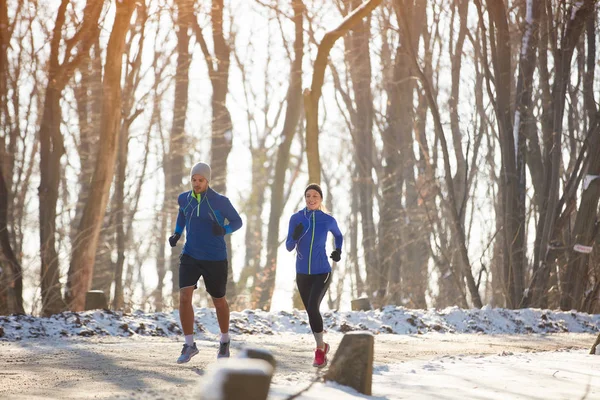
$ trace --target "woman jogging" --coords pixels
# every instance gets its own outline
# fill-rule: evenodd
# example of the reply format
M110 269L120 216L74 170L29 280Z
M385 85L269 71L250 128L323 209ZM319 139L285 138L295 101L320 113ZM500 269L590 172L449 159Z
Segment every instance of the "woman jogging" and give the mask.
M294 214L290 219L286 247L289 252L296 248L296 276L297 286L303 303L307 311L310 326L316 341L316 348L313 366L321 368L327 364L327 354L330 347L323 339L323 321L319 310L321 302L329 286L331 279L331 266L327 257L326 248L326 243L328 232L333 233L335 240L335 250L331 252L330 258L336 262L340 261L343 237L338 227L337 221L330 215L322 211L323 192L318 184L310 184L305 190L304 194L306 207Z

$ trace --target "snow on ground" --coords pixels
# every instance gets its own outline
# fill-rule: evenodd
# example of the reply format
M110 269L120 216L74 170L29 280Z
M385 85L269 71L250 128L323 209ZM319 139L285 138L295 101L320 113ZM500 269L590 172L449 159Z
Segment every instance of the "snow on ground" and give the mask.
M580 333L592 333L600 331L600 314L592 315L573 311L568 312L533 309L512 310L488 307L468 310L452 307L441 310L415 310L402 307L387 306L380 310L343 312L329 311L323 313L325 330L343 332L365 330L375 333L408 334L422 334L430 332L455 333L514 334L571 332ZM0 340L19 340L44 337L93 336L154 336L171 337L181 335L177 310L170 313L146 313L139 311L130 314L105 310L82 312L66 312L47 318L34 317L25 315L11 316L0 316ZM271 313L257 310L246 310L231 313L231 332L244 334L311 333L305 311L295 310L291 312L283 311ZM209 336L219 334L214 309L199 308L195 310L196 331Z
M600 315L533 309L511 310L486 307L480 310L465 310L454 307L441 310L415 310L398 307L387 307L365 312L324 312L324 321L328 339L333 348L332 357L345 331L366 330L375 334L375 355L372 396L361 395L350 388L319 380L319 372L310 366L313 343L305 311L276 312L272 313L248 310L231 313L232 349L233 356L246 346L261 347L273 352L278 362L269 395L269 400L284 400L306 388L297 400L414 399L600 399L600 356L587 354L600 329ZM219 331L213 309L200 308L195 310L198 346L203 350L189 364L175 365L182 339L177 313L119 313L103 310L76 313L66 312L47 318L24 316L0 316L0 397L9 399L60 398L176 399L193 398L209 374L204 373L218 364L215 359Z
M364 396L350 388L331 383L316 383L298 399L305 400L352 400L368 398L381 399L438 399L453 400L476 399L596 399L600 398L600 356L588 355L586 350L513 354L507 353L490 356L441 356L428 361L415 361L398 364L382 365L374 369L373 380L374 396ZM298 391L297 387L278 385L272 385L269 399L285 399Z

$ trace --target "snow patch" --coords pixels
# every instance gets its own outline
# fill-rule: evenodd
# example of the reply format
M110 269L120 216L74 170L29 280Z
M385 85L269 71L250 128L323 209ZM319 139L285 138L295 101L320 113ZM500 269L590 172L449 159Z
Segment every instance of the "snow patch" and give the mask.
M445 333L520 334L541 334L567 332L580 333L595 333L600 331L600 316L572 311L568 312L527 308L515 310L501 308L463 309L456 307L442 309L419 310L393 306L386 306L379 310L341 312L327 311L323 313L325 330L345 333L355 331L366 331L376 334L423 334L432 332ZM178 312L147 313L139 311L132 313L113 312L107 309L82 312L65 312L48 317L36 317L25 315L0 316L0 340L12 341L45 337L56 338L78 336L110 336L131 337L142 336L181 337ZM246 310L231 313L230 332L238 334L261 335L273 335L287 333L307 334L311 332L305 312L300 310L272 312L257 310ZM214 309L198 308L195 312L195 330L199 338L215 338L220 332Z

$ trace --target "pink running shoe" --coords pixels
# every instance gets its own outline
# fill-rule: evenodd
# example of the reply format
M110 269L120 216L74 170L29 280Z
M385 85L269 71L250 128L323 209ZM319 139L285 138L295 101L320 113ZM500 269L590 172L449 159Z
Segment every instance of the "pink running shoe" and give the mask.
M315 358L313 364L314 367L322 368L326 366L328 362L326 354L330 351L330 347L326 342L323 350L317 348L315 352Z

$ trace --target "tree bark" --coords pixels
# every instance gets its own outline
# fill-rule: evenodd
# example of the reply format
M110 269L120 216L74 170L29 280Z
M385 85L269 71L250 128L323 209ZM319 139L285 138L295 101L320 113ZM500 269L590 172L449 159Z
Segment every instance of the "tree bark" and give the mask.
M470 190L468 179L468 163L463 148L464 135L460 128L459 117L460 112L458 107L460 95L461 74L464 44L467 32L467 18L469 1L455 1L453 14L458 13L458 35L454 43L453 39L454 35L451 31L449 45L451 61L451 92L448 102L450 124L456 168L456 172L453 179L456 191L457 209L462 229L465 230L467 196ZM445 279L449 282L465 282L461 272L465 269L460 252L451 251L450 258L452 265L457 267L452 270L446 270L443 276L456 275L453 279ZM459 239L456 235L452 234L449 243L454 248ZM446 290L456 287L456 283L447 286ZM467 146L472 146L471 142ZM453 299L458 298L453 295Z
M212 116L211 125L211 152L210 163L212 171L211 187L218 192L226 195L227 189L226 181L227 175L227 160L233 144L233 127L230 113L227 106L228 84L231 50L224 36L223 25L224 0L213 0L211 10L212 37L214 50L214 55L210 54L201 29L196 19L193 23L193 28L205 58L213 91L211 99ZM233 273L231 259L231 251L228 251L228 275L227 290L228 296L235 297L236 289L233 279ZM229 249L231 249L231 237L227 236L225 240Z
M8 189L4 178L4 174L0 167L0 246L2 251L3 265L8 266L10 272L9 279L4 282L9 285L5 287L8 291L7 301L9 313L24 314L22 291L23 293L23 277L22 268L13 251L10 241L7 222L8 202ZM0 274L5 274L6 272L0 270ZM4 291L3 287L0 291Z
M42 314L46 316L62 311L66 307L62 297L59 276L58 256L55 246L56 220L56 210L61 172L61 159L65 152L62 135L60 128L62 111L60 105L60 101L64 87L72 75L74 70L83 60L93 42L89 39L95 35L100 14L103 6L102 2L88 1L84 11L84 20L80 30L73 36L78 38L77 42L69 41L67 48L64 52L65 58L63 63L59 63L60 47L63 37L63 28L68 0L63 0L59 7L50 46L48 81L46 89L39 134L40 142L40 182L39 191L41 270L41 280ZM76 44L80 44L78 53L72 56L71 52Z
M301 114L302 88L302 62L304 54L303 23L304 4L302 0L291 0L294 16L294 30L295 34L294 45L294 58L291 62L290 69L290 85L288 89L286 99L287 105L284 123L281 134L282 139L277 151L273 182L271 186L271 199L267 239L267 261L259 279L255 281L254 287L253 304L258 308L269 311L274 290L276 277L277 255L279 247L279 229L281 217L285 203L284 189L286 181L286 173L289 169L290 157L290 148L297 130Z
M586 179L583 184L583 191L572 234L574 246L570 246L567 253L568 259L564 280L561 290L560 308L564 310L581 309L585 298L584 292L589 282L588 273L588 267L591 255L575 248L575 246L593 247L600 225L597 213L600 196L600 159L600 124L595 124L596 128L594 133L591 137L591 142L587 154L587 161L589 166Z
M596 101L594 97L593 87L596 59L596 48L595 13L590 13L586 21L587 54L585 62L586 66L583 81L583 95L584 105L589 119L588 123L593 133L589 134L589 144L584 165L588 165L587 173L588 187L584 182L584 190L572 233L574 240L572 244L582 244L586 246L593 246L597 241L598 222L596 214L598 199L598 178L590 182L591 176L600 175L600 165L599 158L592 155L600 153L600 138ZM589 282L588 271L593 259L589 254L577 252L570 246L568 250L568 261L561 293L560 307L564 310L575 308L587 312L593 312L589 299L596 298L600 286L597 282L588 295L584 295L585 287ZM585 143L581 151L584 152Z
M134 111L135 93L139 83L143 51L146 37L146 24L148 17L146 5L142 3L137 6L137 16L135 24L136 32L131 34L127 43L125 53L132 54L133 43L137 41L137 51L134 58L128 61L128 66L125 81L123 104L123 115L128 117L123 121L119 132L115 188L113 200L114 213L117 217L115 227L116 231L115 235L117 252L117 260L110 280L115 284L112 306L115 310L122 309L124 303L123 290L123 270L125 262L127 248L131 241L131 235L127 235L130 226L127 222L128 211L125 207L125 187L129 149L130 127L134 121L143 111L140 107ZM136 210L129 210L133 216Z
M312 81L310 89L305 89L303 94L304 98L304 107L306 119L306 143L309 179L310 182L320 184L321 178L321 169L318 140L319 133L318 124L318 109L324 81L325 70L328 62L329 52L337 40L344 35L360 20L371 13L383 0L369 0L356 9L346 17L338 27L326 33L323 38L318 48L317 56L314 63Z
M73 247L71 262L68 275L66 299L71 310L80 311L84 309L86 293L90 287L99 235L108 200L109 193L115 169L120 124L122 119L121 112L122 101L121 96L121 77L126 34L129 30L131 17L137 5L135 0L124 0L116 3L116 9L115 20L108 44L103 83L102 113L99 148L89 197L83 213L79 228L79 233Z
M70 233L71 244L75 242L76 237L83 210L89 194L91 181L96 158L95 150L98 144L102 95L102 63L99 37L95 36L95 42L82 65L78 69L81 77L78 85L74 89L78 117L79 131L79 139L77 149L81 166L78 177L78 195L75 212L75 217L71 220Z
M169 147L164 168L165 172L165 202L174 206L165 208L167 216L162 246L166 246L166 240L173 232L178 212L177 197L186 187L182 184L186 176L184 156L186 152L186 140L185 125L188 107L189 89L189 79L190 65L192 60L189 48L190 37L189 30L193 23L193 2L189 0L179 0L175 2L177 9L177 64L175 74L175 87L172 124L169 139ZM164 254L164 249L159 249L159 263L161 258L166 262L172 273L172 306L177 309L179 305L179 277L178 273L179 261L179 255L177 251L171 251L170 257L166 258ZM165 277L159 275L159 284L161 283L160 278ZM160 309L163 304L157 304ZM164 274L159 271L160 275Z
M0 291L0 312L7 313L24 313L22 296L23 284L22 269L12 247L9 232L9 206L12 199L12 178L14 162L14 155L9 153L14 143L13 137L9 137L8 150L6 146L4 133L0 138L0 246L2 250L3 260L0 264L5 268L0 274L3 287ZM5 133L10 131L10 116L6 106L8 98L8 51L11 35L9 28L9 22L7 2L3 0L0 4L0 102L1 106L0 115L0 128Z
M527 151L526 138L533 136L535 120L533 114L532 95L537 47L539 11L541 3L537 0L527 0L526 5L525 29L523 35L520 54L519 67L519 72L516 89L516 100L514 116L513 137L516 164L515 169L517 177L515 199L513 199L513 207L516 199L516 209L506 218L511 218L512 234L514 238L511 255L512 260L514 293L511 303L515 306L524 306L525 293L524 288L525 281L526 249L525 225L526 225L525 199L526 191L525 156Z
M464 268L463 272L465 277L473 305L477 308L481 308L482 304L478 289L472 274L471 267L466 246L465 232L460 222L460 217L457 210L457 202L451 169L448 150L444 132L438 108L432 93L430 84L422 70L418 62L415 50L411 45L409 48L410 59L414 69L425 91L435 124L435 133L442 147L445 177L448 193L448 198L445 203L450 210L452 219L452 226L454 233L458 239L458 244ZM407 19L407 16L403 10L398 10L401 17L401 32L408 37L410 44L411 33Z
M371 23L368 15L364 20L359 19L344 37L344 41L346 49L345 54L352 86L355 106L349 105L349 112L353 114L351 135L355 151L356 173L353 185L358 196L358 205L361 218L362 240L365 263L368 274L375 278L371 281L370 293L376 293L374 301L377 305L381 304L387 292L388 278L388 270L389 264L380 263L377 245L377 235L374 219L374 200L375 188L372 176L374 165L373 159L374 149L373 126L374 120L373 97L371 86L372 82L370 48ZM345 0L347 11L359 9L362 3L358 0Z
M556 52L555 67L555 78L552 90L552 139L545 177L545 185L542 200L546 212L542 222L540 221L540 230L536 233L539 237L539 247L538 252L535 256L534 265L535 271L529 287L529 296L531 296L531 305L538 307L546 307L547 301L547 286L551 267L549 263L551 255L549 250L556 220L558 197L558 186L560 182L560 171L562 148L561 144L562 132L562 125L566 95L567 84L570 76L570 64L575 47L578 42L586 20L589 13L594 12L594 0L586 0L582 3L578 3L567 14L570 18L566 25L560 45Z
M523 254L523 231L518 229L519 219L519 183L520 179L517 162L519 149L515 141L511 112L511 93L513 69L511 63L511 52L507 13L503 3L487 0L490 29L490 42L495 83L495 109L499 135L502 159L501 174L502 183L501 187L503 223L503 282L506 288L506 299L508 307L516 307L522 294L522 276L523 266L518 254Z

